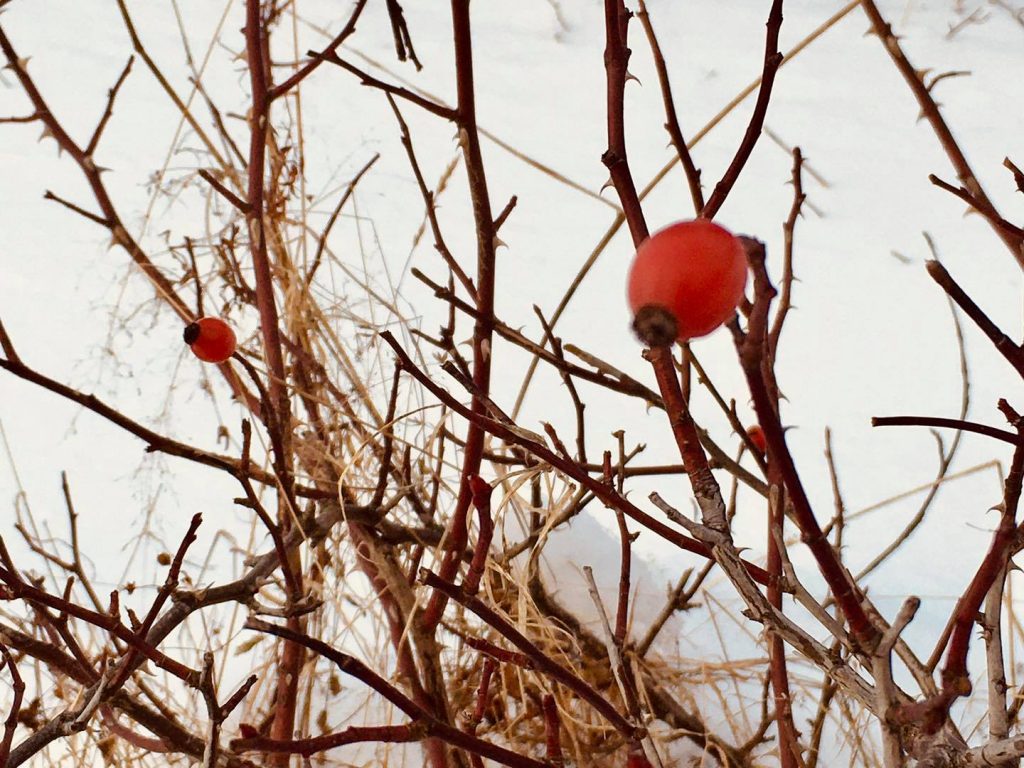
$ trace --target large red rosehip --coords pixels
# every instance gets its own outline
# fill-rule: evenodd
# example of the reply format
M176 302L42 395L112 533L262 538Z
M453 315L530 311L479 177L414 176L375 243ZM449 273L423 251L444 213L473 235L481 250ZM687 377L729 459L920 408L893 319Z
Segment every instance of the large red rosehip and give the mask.
M630 270L628 281L628 300L635 317L633 326L641 340L652 346L665 346L677 340L684 341L709 334L730 318L743 298L747 277L747 263L744 249L739 239L722 227L708 220L700 219L673 224L653 234L640 244Z
M184 342L190 346L191 350L200 360L213 363L222 363L231 357L234 353L237 345L235 333L232 329L224 320L214 317L202 317L186 327L183 334Z

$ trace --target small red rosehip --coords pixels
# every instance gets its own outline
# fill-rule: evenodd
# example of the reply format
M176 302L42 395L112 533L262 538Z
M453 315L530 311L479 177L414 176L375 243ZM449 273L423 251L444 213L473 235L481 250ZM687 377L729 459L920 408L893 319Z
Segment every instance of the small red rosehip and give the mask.
M192 352L202 361L213 363L222 363L228 359L234 354L237 345L235 333L229 325L224 320L214 317L202 317L184 328L183 339L190 347Z
M673 224L653 234L640 244L630 270L628 281L628 302L634 314L634 329L643 342L652 346L663 346L709 334L730 318L743 298L747 277L747 264L745 251L739 239L722 227L708 220L700 219Z
M750 440L763 456L767 450L766 436L761 426L756 424L747 429L747 434Z

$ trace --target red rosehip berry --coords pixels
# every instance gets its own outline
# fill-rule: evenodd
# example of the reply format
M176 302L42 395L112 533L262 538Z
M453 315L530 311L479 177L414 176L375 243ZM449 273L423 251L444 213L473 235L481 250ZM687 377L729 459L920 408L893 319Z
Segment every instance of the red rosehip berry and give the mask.
M709 334L730 318L743 298L747 277L747 265L745 251L739 239L722 227L708 220L700 219L673 224L655 233L640 244L630 270L628 281L628 300L635 317L633 327L642 341L651 346L663 346Z
M751 442L759 451L763 456L767 450L766 436L761 426L756 424L747 429L747 434Z
M183 336L185 343L189 345L196 357L203 361L213 363L221 363L227 360L234 354L237 345L235 333L232 329L224 320L214 317L202 317L187 326L184 331Z

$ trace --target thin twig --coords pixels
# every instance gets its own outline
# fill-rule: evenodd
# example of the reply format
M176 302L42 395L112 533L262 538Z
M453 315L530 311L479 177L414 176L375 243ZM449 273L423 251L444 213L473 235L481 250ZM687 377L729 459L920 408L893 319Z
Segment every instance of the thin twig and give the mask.
M979 434L1011 444L1017 444L1018 438L1014 433L986 425L959 419L936 417L912 416L896 416L892 417L873 417L871 422L874 427L897 426L922 426L946 428Z
M334 53L355 30L358 21L367 3L367 0L356 0L355 7L348 21L335 38L321 51L315 55L311 55L311 60L306 63L288 78L270 89L269 98L274 100L291 92L301 82L320 66L328 55Z
M695 165L691 154L683 136L676 111L666 64L661 48L654 31L645 3L640 0L637 14L648 40L657 73L662 94L666 118L665 128L676 151L686 177L695 212L698 216L704 208L704 199L701 184L701 172Z
M457 111L441 105L423 97L408 89L392 85L378 79L339 57L334 52L322 53L314 51L310 51L306 54L315 60L326 61L359 77L362 85L378 89L386 93L403 99L431 113L448 120L455 120L457 116Z
M135 57L130 56L123 70L113 86L108 92L108 97L106 107L100 120L95 129L89 142L84 150L85 155L91 157L94 153L103 132L107 124L113 113L113 108L114 102L121 87L130 73Z
M4 728L3 737L0 741L0 765L6 765L17 726L25 688L24 682L20 675L15 661L6 645L0 643L0 651L4 664L0 666L1 670L5 665L10 675L11 682L12 696L7 717L4 722Z
M923 117L928 121L953 167L959 180L984 209L998 214L996 208L987 195L969 164L962 150L943 117L936 102L922 78L922 69L914 66L905 54L899 40L873 0L862 0L861 4L884 48L910 88L920 107ZM996 233L1009 249L1017 263L1024 268L1024 239L996 226Z
M339 216L344 206L352 196L358 183L377 161L380 157L380 153L375 153L371 159L361 168L347 185L341 197L335 207L318 239L317 246L313 260L307 272L305 279L306 286L310 286L321 263L323 254L326 248L327 239Z
M606 73L606 84L607 148L602 157L602 162L608 170L621 204L624 218L629 227L634 246L647 238L649 232L640 203L634 180L628 164L624 123L624 92L626 83L629 78L628 63L631 52L627 45L627 30L631 14L626 8L623 0L604 0L606 43L604 58Z
M773 0L766 25L767 31L763 66L758 94L747 129L729 166L717 184L702 211L700 216L711 219L715 216L725 201L739 177L757 142L765 119L776 75L784 60L778 48L779 35L783 19L782 12L783 0Z
M237 210L244 215L248 215L250 211L250 206L224 185L209 171L205 169L200 169L196 172L202 178L233 206Z
M566 686L591 705L612 725L627 738L634 738L637 727L616 710L614 706L588 683L570 670L560 665L520 632L508 621L478 598L467 594L458 586L440 578L426 568L420 570L419 581L425 585L444 594L472 612L517 647L532 660L535 668Z

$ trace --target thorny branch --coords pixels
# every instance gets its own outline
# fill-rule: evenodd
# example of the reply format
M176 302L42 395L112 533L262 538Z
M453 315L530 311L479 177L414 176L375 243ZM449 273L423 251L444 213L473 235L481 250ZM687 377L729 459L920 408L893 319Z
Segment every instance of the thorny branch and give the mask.
M921 70L913 65L904 51L899 39L873 0L862 0L861 5L869 19L874 33L878 37L896 67L907 83L920 107L922 116L927 120L965 189L988 220L1020 266L1024 268L1024 234L1008 230L999 223L1003 220L969 164L960 145L949 128L929 88L925 85Z
M758 94L746 132L739 145L733 159L701 211L701 217L714 218L724 203L740 175L760 136L767 112L776 75L785 58L779 50L779 36L783 18L783 0L773 0L766 25L767 31L765 53Z
M831 456L828 461L837 499L834 523L822 529L787 441L775 366L792 296L795 228L804 202L801 152L793 152L793 199L785 223L777 308L763 246L748 238L754 298L732 325L738 355L768 449L763 457L743 428L738 394L720 390L687 348L680 365L669 345L646 351L658 390L620 370L604 350L589 353L553 333L565 303L549 318L537 308L544 340L535 343L497 312L498 234L519 201L515 194L495 216L477 119L478 77L468 0L451 0L454 109L392 73L380 78L341 56L369 4L358 0L326 46L290 62L288 76L274 84L271 40L289 11L285 4L246 0L245 59L249 85L248 154L242 156L188 51L193 88L210 110L215 133L203 127L149 55L122 0L117 2L135 52L109 90L98 122L83 144L54 113L1 27L0 48L29 103L29 114L0 118L0 124L39 123L78 166L94 197L96 210L49 191L46 199L106 229L183 321L195 314L178 292L192 284L210 307L218 290L259 318L258 341L220 370L229 386L266 429L262 435L243 419L241 457L212 452L161 435L107 403L26 366L0 324L1 369L95 413L157 451L222 471L243 487L237 504L252 512L269 551L246 559L239 579L192 588L186 558L200 521L196 515L141 617L120 605L124 585L102 604L79 549L78 517L64 483L71 525L69 551L19 506L17 529L49 573L38 577L0 547L3 597L20 605L0 625L0 654L14 694L0 743L0 763L20 765L93 722L116 742L158 755L183 753L207 766L252 766L240 753L260 751L273 766L354 744L420 745L431 768L565 765L582 754L596 763L656 767L669 740L657 729L668 726L725 766L751 766L771 753L784 767L820 764L831 712L852 720L854 706L881 722L882 765L1010 765L1024 753L1007 706L1003 595L1024 528L1017 519L1024 455L1020 416L1003 402L1012 432L959 418L900 416L875 419L876 426L921 425L981 434L1015 447L991 544L938 639L929 664L921 664L902 635L919 603L911 597L890 625L843 563L842 543L847 521ZM434 242L448 273L444 285L412 271L440 299L449 320L435 343L469 404L441 387L422 348L411 353L388 330L351 352L337 334L322 294L335 276L335 224L350 201L354 219L364 220L354 189L378 159L374 154L353 176L321 229L296 220L307 212L302 96L324 61L349 72L388 98ZM226 215L247 224L204 239L186 235L187 262L178 275L127 233L94 159L136 57L141 59L201 146L206 168L191 170L231 205ZM762 686L761 712L746 734L715 735L674 686L684 673L666 667L659 649L672 616L711 604L724 584L743 600L747 618L763 627L767 661L749 679ZM596 637L546 589L537 568L549 539L596 499L615 515L621 548L613 618L590 580L604 639ZM251 617L246 626L282 640L264 687L251 675L221 704L212 651L177 660L167 649L170 633L189 631L188 618L227 603L284 620L279 627ZM769 14L763 67L752 115L727 169L707 200L680 125L664 56L642 1L638 10L657 70L667 129L697 214L714 217L743 173L762 129L782 57L778 45L783 2L774 0ZM441 231L437 190L426 184L399 99L454 124L466 172L476 251L475 270L467 267ZM629 168L625 110L630 12L622 0L605 0L606 165L623 210L596 255L624 222L637 245L649 232L641 203L653 186L638 190ZM520 425L491 386L502 341L553 367L568 391L576 426L575 455L550 423L541 435ZM588 441L597 442L583 397L593 391L662 408L683 463L636 466L620 430L618 462L588 463ZM961 186L932 179L985 217L1023 265L1024 230L1002 217L981 188L933 101L930 83L911 64L873 2L862 5L953 163ZM325 710L319 735L312 736L311 704L319 695L318 656L361 681L409 721L334 729ZM688 559L662 610L638 629L632 539L650 533L705 561L695 575ZM988 744L969 746L950 719L950 706L970 690L970 644L982 605L989 703ZM927 271L1023 378L1024 352L936 261ZM685 472L701 515L693 521L653 494L652 501L682 533L629 501L632 478L648 476L667 486ZM731 525L748 501L741 482L767 501L766 568L740 556ZM392 646L393 667L377 669L346 652L355 634L329 637L329 627L373 623ZM737 433L732 456L724 434L699 426L689 406L695 388L705 387ZM785 532L796 527L832 595L814 596L787 551ZM794 718L806 677L800 664L825 672L805 743ZM398 59L420 66L402 5L384 3ZM61 713L25 694L49 681L75 698ZM361 379L357 361L368 359L378 337L399 361ZM367 578L373 613L342 587L355 567ZM171 700L178 687L200 703L198 717L182 717ZM140 672L146 661L168 673L161 694ZM918 700L898 687L903 665L920 688ZM459 349L456 334L472 323L471 356ZM360 333L380 331L387 321L359 319ZM227 717L238 707L244 714L235 739ZM443 654L451 640L480 653ZM235 365L247 372L256 395L243 386ZM930 677L945 653L940 682ZM1018 187L1024 176L1007 160Z

